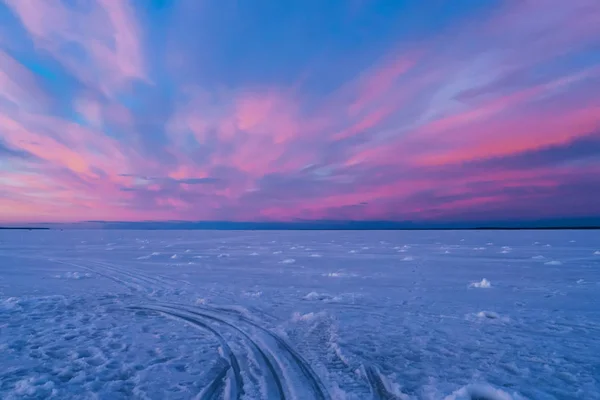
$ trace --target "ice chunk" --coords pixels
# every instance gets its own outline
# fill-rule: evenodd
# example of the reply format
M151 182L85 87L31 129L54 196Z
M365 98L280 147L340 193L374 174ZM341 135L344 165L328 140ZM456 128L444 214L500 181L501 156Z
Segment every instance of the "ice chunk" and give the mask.
M554 260L552 261L546 262L545 265L556 266L562 265L562 262L560 261Z
M469 287L480 288L491 288L491 282L484 278L482 280L478 282L474 282L469 285Z
M329 273L323 274L323 276L335 278L352 277L356 277L357 275L352 273L338 272L333 272Z
M88 273L76 272L67 272L62 275L56 275L56 278L63 279L72 279L74 280L87 279L92 277L92 274Z

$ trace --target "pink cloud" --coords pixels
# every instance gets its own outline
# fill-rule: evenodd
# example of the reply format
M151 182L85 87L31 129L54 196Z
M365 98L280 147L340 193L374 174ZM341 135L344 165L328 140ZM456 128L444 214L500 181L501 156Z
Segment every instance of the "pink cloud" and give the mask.
M579 169L541 164L514 170L499 162L491 167L485 163L572 142L598 131L600 124L600 96L580 88L598 82L598 67L567 73L545 69L534 79L512 79L554 58L598 42L597 29L591 24L600 14L598 2L585 0L572 6L552 0L554 8L535 19L542 2L512 2L491 20L458 27L453 34L468 35L477 30L495 44L488 49L476 40L463 47L442 48L439 36L423 42L419 51L400 52L397 46L319 100L303 95L301 83L287 87L274 83L210 89L190 86L177 87L177 104L164 103L167 110L131 111L146 106L145 98L129 109L118 95L133 80L151 81L144 57L143 35L129 2L104 0L78 8L49 0L6 0L9 7L21 21L39 51L49 54L89 87L75 94L69 103L81 124L69 121L67 117L47 114L50 101L37 76L0 49L0 143L15 160L0 165L1 184L12 196L0 200L0 218L24 218L33 213L37 219L54 219L69 204L68 219L255 218L273 219L346 217L375 218L417 215L426 219L474 209L493 210L519 198L529 208L534 200L592 171L590 165ZM298 195L272 198L264 194L278 185ZM583 95L569 103L564 96L578 89ZM219 183L210 185L191 182L203 179ZM145 126L158 133L150 138ZM479 190L483 184L493 186L492 190ZM73 46L84 53L68 53Z
M419 56L409 53L387 59L383 62L377 63L378 67L371 71L359 81L359 89L357 99L350 104L349 111L351 115L355 115L362 111L367 107L370 106L393 88L400 77L408 72L417 65Z
M146 79L146 75L141 44L141 33L128 2L122 1L104 1L88 3L90 9L80 12L60 1L44 0L7 0L7 4L19 18L38 47L49 53L88 85L97 85L106 94L110 94L132 79ZM65 46L76 44L86 53L87 59L65 52Z

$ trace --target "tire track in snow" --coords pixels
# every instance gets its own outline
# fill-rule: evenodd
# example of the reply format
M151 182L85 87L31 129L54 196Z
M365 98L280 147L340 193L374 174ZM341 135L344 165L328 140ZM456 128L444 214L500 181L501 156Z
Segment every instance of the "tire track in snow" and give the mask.
M300 372L308 386L314 394L314 398L322 400L326 400L330 399L329 393L308 362L294 349L283 339L269 330L261 326L256 322L240 314L236 314L235 321L226 321L223 316L208 307L191 307L174 303L162 303L162 307L166 307L178 310L182 310L201 317L207 318L224 324L238 331L260 348L261 346L243 330L236 325L236 322L242 322L260 331L274 342L283 352L294 367ZM267 351L275 357L282 354L282 353L267 347ZM284 369L280 362L276 360L282 371Z
M387 386L378 368L372 365L365 365L364 368L365 374L370 387L373 398L373 400L398 400L401 398L390 391Z
M204 388L195 398L195 400L219 400L221 393L224 393L227 389L225 386L225 380L228 372L231 367L229 363L223 358L219 358L219 362L220 361L225 364L207 387Z
M116 265L98 261L90 260L86 263L94 265L104 270L124 276L137 281L140 286L144 287L144 290L150 293L154 293L158 291L168 291L173 289L173 285L168 285L163 281L139 272L134 272L131 270L126 270Z
M146 289L138 284L125 281L116 277L97 270L97 269L89 267L72 262L54 259L50 259L49 261L66 265L74 266L75 267L89 271L106 278L114 281L122 285L135 292L140 292Z
M133 267L129 268L124 268L123 266L98 260L90 260L88 261L105 267L111 269L115 272L125 274L145 280L152 284L165 287L177 287L183 284L189 285L189 282L186 282L179 280L174 279L159 275L153 276L148 275L144 273Z
M303 397L294 396L294 387L289 385L284 385L286 368L278 356L284 356L292 367L300 373L301 379L313 393L315 399L324 400L329 400L330 396L322 383L307 361L282 338L235 310L217 309L206 307L199 307L195 308L175 303L155 303L157 305L129 307L132 309L154 311L209 331L221 341L229 354L234 353L223 337L214 329L201 320L209 320L222 325L239 333L248 341L262 362L262 368L267 371L270 376L267 383L277 398L286 399L286 391L294 397L299 398ZM141 273L126 271L114 265L97 261L86 261L87 266L80 263L58 260L52 260L56 262L81 268L105 277L125 286L133 291L154 293L156 289L165 289L164 282ZM275 344L278 349L273 349L271 345L260 343L243 329L235 324L241 322L263 333L267 339ZM214 391L222 386L217 380L210 384L200 398L204 400L214 397ZM236 359L231 361L236 383L241 381L239 363Z
M240 328L233 324L219 318L208 315L193 312L182 307L174 307L170 305L159 304L150 306L137 306L138 309L150 310L163 313L177 316L182 319L182 315L186 316L185 320L193 320L197 321L201 324L205 324L198 317L210 320L226 326L241 334L250 344L262 361L264 368L268 371L271 378L266 383L271 385L276 398L285 400L286 396L283 383L278 370L283 370L280 364L261 347L250 335ZM274 367L276 363L279 368ZM195 316L190 317L189 315Z
M87 260L79 260L71 261L55 259L51 259L50 261L72 266L89 271L114 281L136 292L145 292L151 294L161 291L166 292L174 288L171 285L167 286L165 282L141 273L128 271L115 265L97 261Z
M128 309L139 311L153 311L162 315L180 320L194 327L208 331L214 335L219 341L224 351L228 356L230 368L233 374L232 379L234 383L230 387L229 399L240 399L244 393L243 384L243 379L239 362L235 354L224 337L216 330L204 322L196 318L174 311L164 310L156 307L136 306L132 306ZM214 393L220 386L219 377L225 378L226 372L218 375L204 391L200 393L200 399L209 399L214 397Z

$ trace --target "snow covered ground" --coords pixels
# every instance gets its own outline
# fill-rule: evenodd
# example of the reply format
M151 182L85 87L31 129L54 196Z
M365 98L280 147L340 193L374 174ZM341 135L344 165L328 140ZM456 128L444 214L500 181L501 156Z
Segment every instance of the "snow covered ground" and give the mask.
M0 231L0 398L113 399L372 399L600 399L600 231L580 231L257 232L160 231Z

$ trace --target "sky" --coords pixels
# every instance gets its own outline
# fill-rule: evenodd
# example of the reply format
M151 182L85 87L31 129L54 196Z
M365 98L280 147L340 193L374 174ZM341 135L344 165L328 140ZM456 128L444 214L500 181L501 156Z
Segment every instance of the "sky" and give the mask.
M517 220L600 217L600 2L596 0L329 0L220 0L0 0L0 223L169 220L208 221L381 220L447 221Z

